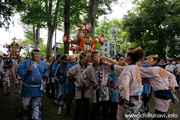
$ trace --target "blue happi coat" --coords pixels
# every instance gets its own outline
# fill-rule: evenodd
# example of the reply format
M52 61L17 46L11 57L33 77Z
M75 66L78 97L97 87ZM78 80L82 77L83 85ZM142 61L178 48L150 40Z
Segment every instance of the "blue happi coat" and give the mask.
M73 95L74 97L75 93L75 84L74 83L76 79L72 78L67 78L66 85L66 94L71 95ZM67 71L74 66L78 64L77 62L73 64L69 63L68 63L67 67Z
M142 83L143 87L143 93L146 94L150 94L151 92L151 85L146 83ZM146 67L150 67L146 64L148 63L145 64L141 66L145 68ZM145 79L149 81L149 78L145 78Z
M57 69L59 65L58 61L57 63L56 61L53 65L52 70L52 71L55 75Z
M113 73L108 73L108 82L112 81L113 79L114 81L115 84L113 85L118 86L118 77L115 76L115 72L111 72ZM118 93L118 89L114 89L116 90L113 90L111 98L110 97L111 102L118 102L118 97L119 99Z
M24 83L30 85L40 85L41 83L41 78L42 77L43 80L44 78L44 73L48 75L49 75L49 70L45 63L43 61L39 60L36 66L37 66L38 70L35 67L34 63L32 61L33 70L29 72L27 73L29 74L26 74L28 70L28 69L30 66L31 60L29 59L25 61L17 68L17 71L22 80L24 80ZM40 90L40 87L33 87L22 85L21 96L24 97L34 97L43 96L43 91ZM34 80L31 78L35 77L35 79ZM39 73L40 72L41 75L41 77L40 77ZM28 77L25 77L25 73L26 75ZM39 70L39 72L37 71Z

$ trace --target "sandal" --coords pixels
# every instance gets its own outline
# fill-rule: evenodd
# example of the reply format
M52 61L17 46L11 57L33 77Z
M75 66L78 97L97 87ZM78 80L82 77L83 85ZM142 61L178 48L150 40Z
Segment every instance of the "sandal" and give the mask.
M58 114L60 117L62 115L61 110L62 109L58 109L57 115Z
M59 111L57 112L58 116L61 116L63 114Z

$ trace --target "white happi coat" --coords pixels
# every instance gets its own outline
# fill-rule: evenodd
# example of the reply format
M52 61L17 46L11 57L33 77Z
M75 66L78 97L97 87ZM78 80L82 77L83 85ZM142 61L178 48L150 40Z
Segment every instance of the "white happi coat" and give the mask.
M123 99L130 103L132 103L136 106L141 106L142 102L140 99L140 101L133 98L130 98L130 96L135 96L140 89L141 88L141 84L142 80L141 79L140 72L137 65L129 65L124 67L115 65L114 68L116 74L120 74L119 78L118 79L118 86L119 92ZM124 110L124 105L118 105L117 115L117 119L120 120L124 120L125 111Z
M80 82L85 83L86 83L90 80L94 82L96 84L98 84L99 78L97 75L95 70L94 69L93 65L91 65L87 67L85 71L81 74L80 79L79 77ZM113 72L110 68L109 66L102 64L102 77L101 86L106 86L107 84L108 77L108 73ZM103 98L101 97L99 97L99 101L108 101L109 99L109 89L107 89L107 96ZM97 103L96 94L96 90L92 90L92 97L93 103Z
M10 71L14 74L14 78L16 79L16 75L18 75L17 79L21 79L17 72L17 68L21 65L20 63L19 65L17 60L16 62L14 62L12 66Z
M177 84L176 79L175 77L172 73L168 72L161 68L156 66L157 67L151 67L143 68L141 67L139 68L141 76L142 77L146 78L147 77L149 78L150 82L151 85L153 90L155 91L160 90L170 90L168 89L173 88L179 85ZM155 109L162 112L167 112L170 106L170 104L171 100L165 100L157 98L155 98Z
M78 86L79 88L83 87L83 83L79 80L79 78L82 73L81 72L81 68L80 64L78 64L76 65L70 69L69 69L67 73L67 77L70 77L71 75L76 76L76 81L74 82L76 86L77 89ZM86 89L84 92L84 98L91 98L90 89L90 87L88 83L86 81L85 85ZM82 97L81 90L78 90L76 89L75 96L76 99L81 99Z

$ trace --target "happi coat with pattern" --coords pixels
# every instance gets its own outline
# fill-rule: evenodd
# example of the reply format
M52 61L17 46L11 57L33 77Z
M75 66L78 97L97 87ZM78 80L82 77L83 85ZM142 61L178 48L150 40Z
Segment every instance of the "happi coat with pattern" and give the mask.
M74 82L76 87L75 98L77 99L81 99L82 97L87 98L91 98L90 87L90 86L87 82L83 84L84 83L80 81L79 78L82 73L82 67L79 63L73 67L72 68L68 70L67 75L67 77L70 77L71 75L76 76L76 81ZM82 91L79 89L77 88L83 88L81 87L85 86L84 95L83 97L82 95Z
M99 77L97 75L95 70L94 69L93 63L92 65L88 66L81 75L79 79L80 83L86 83L90 80L94 82L96 84L98 84L99 80ZM102 64L102 80L100 86L107 86L108 74L108 73L113 72L110 68L109 66ZM107 89L107 96L102 98L103 97L99 97L98 101L109 101L109 89ZM97 91L93 89L92 92L92 97L93 103L97 103L96 92Z
M117 75L119 75L118 81L118 85L119 93L122 97L125 100L129 103L133 103L136 106L141 106L142 102L141 100L137 100L133 98L129 97L131 96L135 96L140 89L141 85L141 79L140 72L137 65L133 64L134 65L122 66L114 65L114 70ZM118 105L117 115L117 119L120 120L124 120L125 116L124 116L125 114L124 105Z
M149 67L145 68L140 67L139 69L140 71L141 77L148 77L150 81L150 83L152 87L153 91L164 90L169 90L171 88L176 88L174 87L178 86L178 85L175 77L176 76L171 73L157 66L153 67ZM170 106L170 104L171 100L166 100L160 99L155 97L155 109L162 112L167 112Z

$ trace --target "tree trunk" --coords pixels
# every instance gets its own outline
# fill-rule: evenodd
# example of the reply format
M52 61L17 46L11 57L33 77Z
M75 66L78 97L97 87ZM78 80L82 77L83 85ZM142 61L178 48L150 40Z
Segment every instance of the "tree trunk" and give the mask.
M54 30L51 25L48 25L48 38L46 52L46 57L51 55L52 49L52 42Z
M96 15L98 11L99 0L90 0L89 7L88 20L88 22L92 23L91 24L91 29L90 34L93 38L95 35L95 21Z
M67 35L67 36L69 40L70 34L70 0L65 0L64 15L64 34ZM69 42L65 42L67 43L64 43L64 54L69 54Z
M51 0L49 3L49 9L48 7L49 13L49 19L50 19L47 24L48 24L48 38L46 52L46 57L51 55L52 51L52 43L53 35L57 22L56 24L57 18L57 17L59 9L60 0L58 0L56 4L56 5L54 16L52 15L52 11L53 11L55 10L52 10L52 5L53 5ZM53 21L52 19L53 17Z
M33 49L38 49L39 48L39 44L40 34L40 29L35 27L35 25L33 25L33 42L34 46L33 44Z

